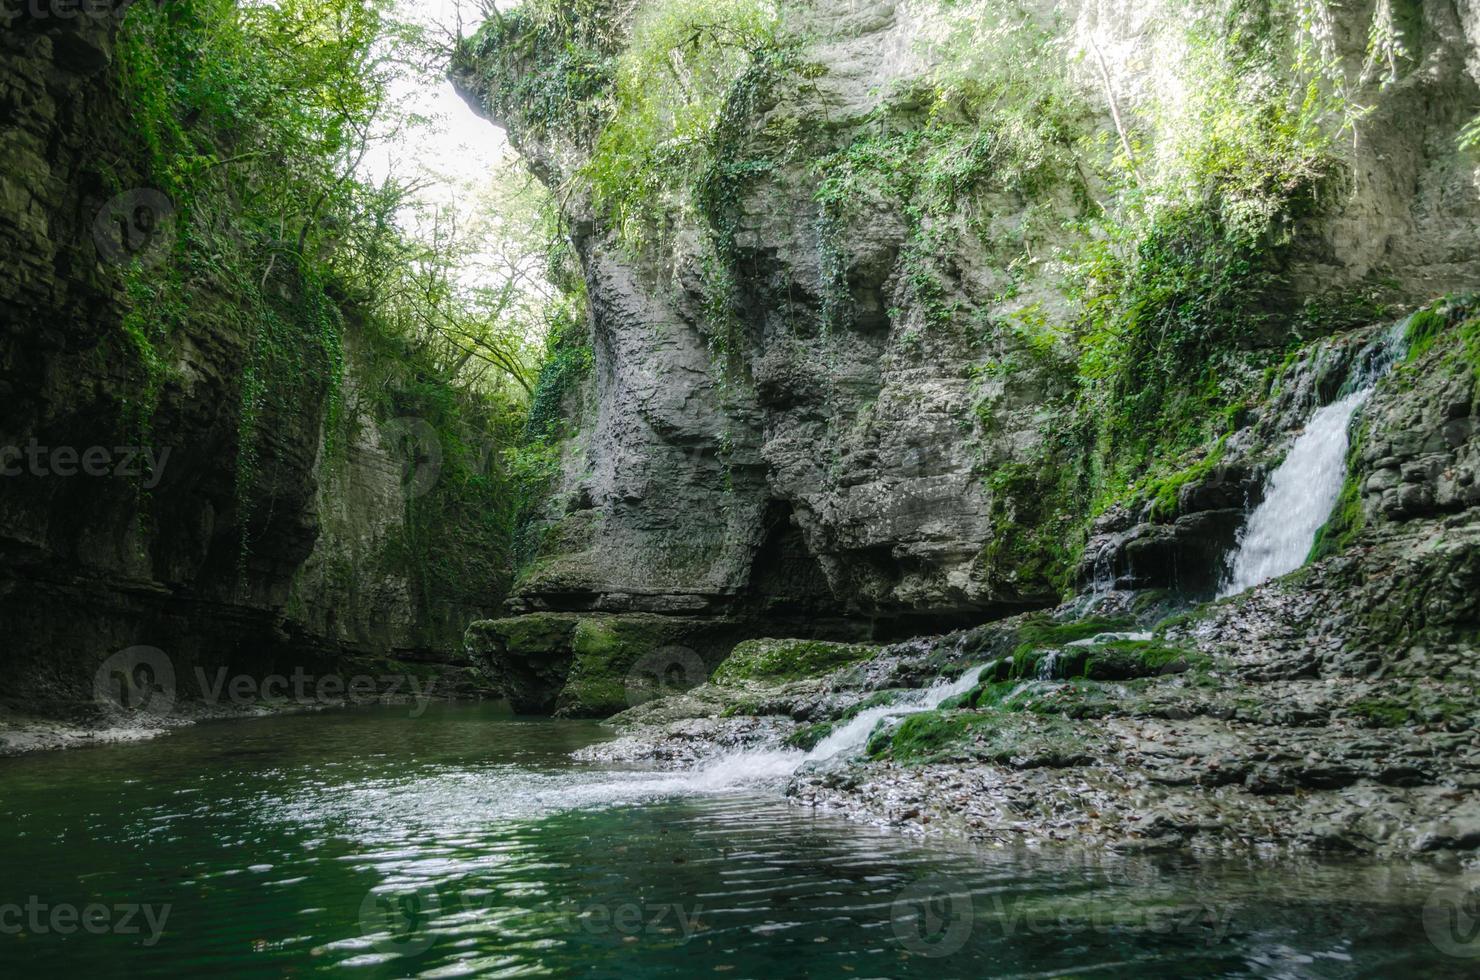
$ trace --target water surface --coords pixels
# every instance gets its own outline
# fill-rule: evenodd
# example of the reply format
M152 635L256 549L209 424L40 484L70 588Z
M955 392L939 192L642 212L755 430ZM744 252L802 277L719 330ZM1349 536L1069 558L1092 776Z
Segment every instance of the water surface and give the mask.
M681 776L571 762L568 752L605 736L594 723L518 719L493 705L441 705L416 718L401 706L198 726L148 742L0 760L0 926L23 925L0 934L0 976L276 976L330 973L350 977L454 976L733 977L1230 976L1468 976L1479 961L1448 955L1427 940L1422 905L1439 880L1423 866L1272 862L1208 864L1176 856L1118 858L1104 854L979 848L930 842L788 806L771 785L694 789ZM55 910L92 908L89 931L64 914L52 928Z

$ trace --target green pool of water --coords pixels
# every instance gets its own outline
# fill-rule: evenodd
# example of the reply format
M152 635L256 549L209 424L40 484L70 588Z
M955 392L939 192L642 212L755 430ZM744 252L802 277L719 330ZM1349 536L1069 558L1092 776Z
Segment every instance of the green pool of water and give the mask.
M446 705L414 718L406 707L389 707L199 726L148 742L0 760L0 976L290 976L321 972L352 976L826 977L1475 976L1480 946L1431 941L1423 909L1444 879L1423 866L1273 862L1209 863L1171 856L1124 858L1101 853L1035 852L913 841L892 832L790 807L773 787L693 794L678 776L571 762L569 751L604 736L595 724L514 718L494 705Z

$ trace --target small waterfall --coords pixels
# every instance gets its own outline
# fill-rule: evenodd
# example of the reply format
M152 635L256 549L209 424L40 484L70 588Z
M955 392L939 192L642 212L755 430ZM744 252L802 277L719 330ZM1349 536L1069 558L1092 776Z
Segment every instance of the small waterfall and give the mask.
M1301 567L1310 551L1316 534L1329 519L1345 479L1351 420L1371 396L1378 380L1386 373L1401 353L1403 322L1361 352L1336 401L1317 410L1268 482L1262 503L1257 507L1240 532L1229 578L1218 598L1234 595Z
M955 681L940 681L927 688L902 697L901 701L892 704L866 709L818 743L800 762L823 761L863 746L879 721L931 710L950 698L966 693L975 687L984 668L979 666L969 670Z
M967 692L976 686L984 667L978 666L969 670L955 681L939 681L928 688L903 694L897 703L867 708L832 732L810 751L765 748L730 752L711 759L687 776L682 777L685 790L702 792L723 790L750 784L771 782L790 776L806 763L825 761L860 749L880 721L931 710L950 698Z

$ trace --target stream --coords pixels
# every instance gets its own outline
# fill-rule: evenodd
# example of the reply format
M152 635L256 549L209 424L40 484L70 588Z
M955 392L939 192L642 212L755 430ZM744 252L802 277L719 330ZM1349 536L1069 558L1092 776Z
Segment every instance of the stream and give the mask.
M982 848L897 833L792 806L782 796L785 765L728 780L574 762L569 752L609 737L596 723L519 718L495 704L435 705L417 718L403 705L202 725L147 742L0 759L0 868L0 976L283 976L322 972L362 977L533 976L650 977L943 976L1463 976L1472 963L1446 955L1426 938L1424 908L1439 880L1426 867L1313 861L1207 861L1181 855Z

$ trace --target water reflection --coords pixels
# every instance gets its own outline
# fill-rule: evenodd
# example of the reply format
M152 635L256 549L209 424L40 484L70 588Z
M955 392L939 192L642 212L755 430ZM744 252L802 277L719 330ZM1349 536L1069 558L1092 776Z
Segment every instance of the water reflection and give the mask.
M1206 863L1182 857L977 848L913 842L890 832L788 807L775 791L756 788L699 794L679 776L572 763L567 752L604 735L592 724L517 720L487 706L447 706L414 720L395 708L202 727L148 743L0 761L0 814L9 833L0 844L5 903L169 905L170 913L157 943L140 934L32 929L0 937L0 969L42 966L72 974L277 976L323 970L365 976L929 976L1466 976L1475 961L1443 952L1426 938L1421 909L1441 877L1423 866L1278 862Z

